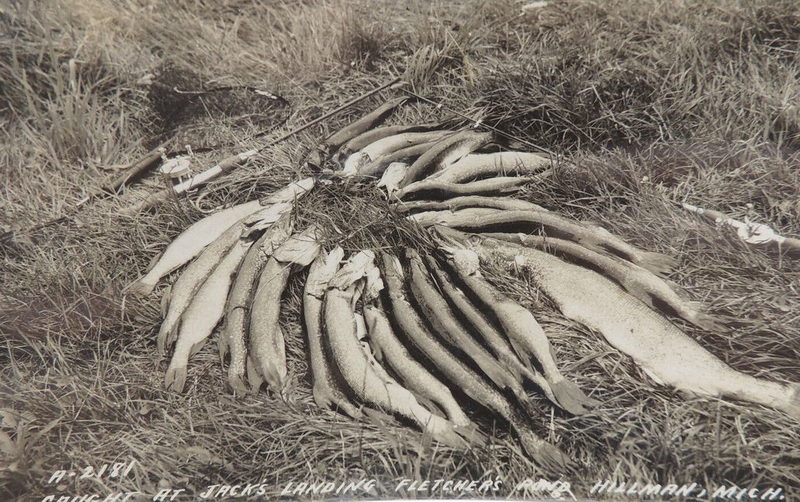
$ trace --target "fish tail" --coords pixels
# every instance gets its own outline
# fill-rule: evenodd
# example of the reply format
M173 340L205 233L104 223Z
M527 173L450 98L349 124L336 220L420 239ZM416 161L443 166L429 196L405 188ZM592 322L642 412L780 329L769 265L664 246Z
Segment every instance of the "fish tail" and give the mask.
M638 254L637 264L659 275L664 275L672 272L679 262L673 257L662 253L654 252L642 252Z
M170 328L167 324L162 324L157 335L156 339L157 351L160 357L164 357L166 353L166 344L169 336Z
M574 383L566 379L556 381L550 381L549 383L558 404L565 410L574 415L581 415L587 413L587 407L595 406L599 403L585 395L581 389Z
M228 383L234 394L238 396L242 396L246 394L248 390L245 381L244 375L237 372L230 366L228 374Z
M430 434L432 438L441 443L457 449L465 449L470 446L468 441L456 432L453 424L440 417L432 415L424 427L425 432Z
M220 362L222 364L227 356L230 352L229 348L230 346L229 341L229 337L226 330L224 330L219 334L218 341L218 350Z
M247 379L250 385L250 389L252 393L257 393L261 386L264 381L257 369L252 357L248 355L247 359L246 366Z
M202 340L192 345L190 349L189 356L190 357L194 356L196 353L200 351L205 344L205 340Z
M725 319L714 315L700 312L697 312L687 319L693 324L705 330L715 332L724 332L728 327L725 322Z
M571 459L557 447L547 442L526 427L515 426L515 430L519 438L524 451L531 459L543 468L555 473L561 474L573 464Z
M127 291L129 293L136 296L146 296L150 295L153 291L158 281L152 281L147 278L147 276L144 276L139 279L135 281L128 286Z
M165 375L165 388L168 390L178 392L182 392L184 388L187 375L187 370L186 366L170 366Z

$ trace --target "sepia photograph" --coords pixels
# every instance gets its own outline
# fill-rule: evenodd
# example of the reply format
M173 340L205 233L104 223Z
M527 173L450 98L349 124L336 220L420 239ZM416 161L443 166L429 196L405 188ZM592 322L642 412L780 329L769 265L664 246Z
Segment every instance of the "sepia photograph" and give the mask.
M500 500L527 501L800 501L800 5L796 0L0 0L0 501L81 502Z

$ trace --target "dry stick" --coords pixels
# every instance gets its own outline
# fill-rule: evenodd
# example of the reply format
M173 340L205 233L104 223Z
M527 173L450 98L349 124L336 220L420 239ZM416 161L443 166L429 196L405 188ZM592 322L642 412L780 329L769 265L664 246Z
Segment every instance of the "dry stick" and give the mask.
M134 215L159 203L168 200L173 196L181 193L212 180L235 169L241 165L248 159L264 150L277 144L301 132L306 129L323 121L359 102L370 97L399 82L401 78L396 78L381 86L353 99L333 110L316 119L311 121L260 147L233 155L224 159L214 166L188 180L173 187L166 188L149 196L138 204L121 211L121 214Z

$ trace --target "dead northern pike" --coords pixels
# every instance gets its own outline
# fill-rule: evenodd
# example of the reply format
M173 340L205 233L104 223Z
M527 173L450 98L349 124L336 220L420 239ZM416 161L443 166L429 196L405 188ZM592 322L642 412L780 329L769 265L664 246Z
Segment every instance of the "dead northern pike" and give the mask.
M281 299L294 265L299 268L309 265L316 257L320 250L320 245L316 237L318 229L312 226L301 232L292 234L282 245L275 250L265 265L260 275L250 314L250 348L246 364L248 379L253 390L258 390L264 380L273 391L282 393L285 387L288 374L286 359L284 334L279 324L280 316Z
M508 193L520 190L526 184L536 179L534 177L497 177L462 183L441 182L435 179L427 179L413 183L398 191L396 196L401 199L411 195L418 198L433 194L439 197L444 197L448 198L459 195L468 195L502 193Z
M384 126L372 128L348 141L340 150L340 155L344 156L348 156L376 142L385 138L411 132L421 132L434 130L442 126L440 123L428 123L430 124L408 125L396 125Z
M571 381L561 373L555 361L554 352L544 331L531 312L499 291L481 275L477 260L470 262L452 260L448 262L460 280L482 304L486 308L493 312L503 329L517 355L524 360L534 360L542 368L542 372L558 403L567 410L575 410L578 415L586 410L582 408L595 406L598 402L589 398Z
M675 290L677 286L670 284L663 279L649 271L632 263L602 253L598 253L573 242L555 238L533 235L502 233L483 233L482 235L539 249L567 258L567 260L589 268L613 280L629 293L655 310L660 310L670 314L679 316L701 328L713 331L721 331L725 326L714 317L703 312L701 304L686 299Z
M322 327L322 311L324 294L329 281L336 273L344 254L343 248L337 247L328 253L320 253L311 264L305 285L303 296L303 311L308 339L313 386L312 392L315 403L322 408L337 409L354 418L360 418L363 414L350 400L339 387L324 348L326 344Z
M246 340L251 302L258 278L269 257L291 234L293 221L289 214L285 214L262 235L249 250L238 270L225 307L225 322L219 336L219 344L220 360L224 360L226 354L230 352L230 362L228 368L228 382L233 392L241 394L246 393L245 377L247 352Z
M183 271L162 300L162 307L165 312L163 321L157 336L157 346L159 354L163 355L176 339L177 335L176 327L181 316L202 284L226 254L241 237L246 227L244 222L251 217L258 216L262 221L271 224L291 209L292 205L288 203L279 203L262 207L256 212L233 224L200 252L199 256Z
M362 174L364 167L371 163L402 149L422 144L434 143L447 135L452 134L452 131L432 131L428 132L407 132L386 137L368 145L347 157L345 165L344 171L352 175L357 174Z
M323 141L323 146L329 151L337 149L352 139L382 123L397 107L408 101L409 97L401 97L387 101L372 111L360 118L332 134Z
M518 358L513 349L503 334L498 331L477 307L472 302L453 282L449 275L436 263L435 259L430 256L426 258L429 269L433 271L439 286L445 295L466 321L470 323L503 365L521 382L524 378L537 385L551 402L559 406L564 407L556 398L548 382L531 364L528 359L525 364ZM586 409L582 406L570 406L571 403L567 403L567 411L576 415L585 413Z
M423 154L412 164L400 187L404 187L429 175L460 159L466 155L491 142L494 136L492 132L478 132L470 130L464 130L450 136L445 137Z
M144 295L150 294L160 279L189 261L200 253L203 248L212 242L233 224L248 216L253 215L246 223L250 225L258 221L258 216L252 214L277 203L293 202L300 197L314 186L315 180L309 177L296 182L292 182L286 187L258 201L252 201L219 211L208 216L193 224L172 241L164 252L150 268L149 272L129 286L130 293Z
M410 287L416 301L433 330L473 361L494 384L503 389L508 387L526 408L530 406L529 399L521 385L521 381L513 376L497 359L482 346L466 331L445 299L435 287L421 258L416 251L408 250L407 255L410 261L411 278Z
M551 159L535 153L525 152L495 152L497 153L479 154L472 153L466 156L442 170L434 174L429 178L442 182L458 183L488 175L499 176L510 174L518 175L522 174L529 175L540 173L547 167L551 165Z
M531 226L543 228L547 235L572 241L595 251L608 252L625 259L656 273L665 273L671 270L677 261L673 258L660 253L644 251L598 227L582 224L551 212L533 211L499 211L494 215L481 214L477 216L463 210L450 213L444 213L438 222L446 226L480 233L484 231L504 232L525 227L526 231Z
M198 351L223 316L225 299L227 297L233 275L252 243L245 241L238 241L229 251L196 293L191 302L181 316L177 329L178 333L175 350L165 376L165 384L167 389L179 392L183 390L185 383L189 358Z
M292 264L279 262L273 255L268 260L260 274L257 290L253 298L250 314L250 328L249 347L246 365L247 376L252 390L257 392L264 380L274 392L282 394L287 381L288 372L286 361L284 334L279 324L281 299L291 273Z
M433 414L418 403L411 392L393 380L382 377L370 364L356 336L356 323L352 307L354 300L356 285L350 285L345 292L335 287L326 291L324 311L326 331L330 345L331 352L342 376L352 390L362 399L389 411L395 412L412 420L435 439L445 444L459 448L467 446L467 442L457 434L452 423L443 418Z
M401 201L397 206L397 210L401 212L444 210L454 211L460 209L473 207L480 208L490 208L506 210L531 210L546 211L548 210L534 203L518 199L506 197L490 197L474 195L472 196L462 196L440 201L416 200L418 201Z
M263 206L257 200L234 206L214 213L192 224L172 241L146 274L130 285L128 289L132 294L147 295L151 293L160 279L171 272L180 267L196 256L206 246L212 242L235 223L248 215L260 210Z
M411 356L397 337L384 310L379 303L364 306L364 314L369 335L369 342L378 359L387 363L410 390L430 400L442 408L450 421L457 427L473 425L459 405L448 388L434 376L421 364Z
M425 227L441 224L445 225L450 221L447 215L452 214L452 211L426 211L406 216L406 219L413 221ZM458 213L462 213L464 211L469 212L471 217L479 218L484 215L493 215L497 213L498 209L493 208L475 207L471 207L458 211Z
M800 383L779 383L756 378L734 370L660 315L623 291L619 286L595 272L566 262L542 251L489 239L475 237L462 240L472 250L485 259L495 258L530 271L532 278L554 302L565 316L601 333L611 345L631 357L657 383L671 386L694 395L725 396L760 404L780 410L795 418L800 418Z
M382 254L381 269L388 291L394 318L398 326L407 339L423 353L450 382L475 401L508 421L516 433L525 452L543 467L555 471L565 468L572 462L557 448L540 438L528 425L528 420L519 410L484 379L468 367L454 355L428 331L422 319L406 297L402 267L398 259L388 254Z
M360 167L357 174L365 176L378 176L384 173L392 163L403 161L407 161L410 159L419 157L430 149L437 142L430 142L403 148L392 153L370 162Z

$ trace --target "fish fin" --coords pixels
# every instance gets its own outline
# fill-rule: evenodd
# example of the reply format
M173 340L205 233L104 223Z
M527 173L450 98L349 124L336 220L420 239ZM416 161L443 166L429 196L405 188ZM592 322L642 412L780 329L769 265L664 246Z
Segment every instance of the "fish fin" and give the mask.
M264 381L257 369L255 363L249 354L247 357L246 367L247 379L250 385L250 391L253 393L257 393L261 386Z
M172 328L168 329L164 336L163 344L162 349L165 354L170 350L177 340L179 336L180 332L180 328L182 324L182 316L175 325L172 326Z
M145 276L130 284L127 289L127 292L133 295L138 296L147 296L151 294L156 286L157 282L151 282L147 280Z
M535 371L530 361L531 357L530 353L525 349L524 345L520 343L513 337L508 337L508 340L512 348L523 365L524 366L532 371Z
M160 302L160 309L162 318L166 317L171 299L171 295L172 285L168 285L164 292Z
M477 447L486 447L488 443L488 436L481 431L475 423L471 422L466 425L456 425L453 427L455 432L465 440L470 446Z
M229 367L228 378L228 383L233 392L237 396L242 396L247 394L248 390L245 381L244 375L240 374L237 372L233 371Z
M365 417L371 422L376 425L384 427L397 421L394 418L394 417L379 410L373 408L363 407L361 409Z
M157 351L160 357L164 357L166 350L166 341L170 330L168 326L164 324L162 324L159 329L156 339Z
M224 363L226 357L230 352L229 348L230 346L229 342L229 338L225 329L219 332L218 343L218 350L220 362L221 364Z
M446 415L442 409L432 400L424 396L418 394L413 392L415 400L422 406L432 414L439 417L443 419L447 419Z
M705 330L715 332L723 332L727 330L727 326L724 318L710 314L699 312L687 320L693 324Z
M168 390L178 392L182 392L184 388L187 375L187 370L186 366L171 367L167 371L165 375L165 388Z
M674 270L678 263L677 259L662 253L654 252L641 252L637 264L645 268L658 275L664 275L668 274Z
M465 449L470 446L466 439L457 433L452 423L440 417L434 416L425 424L424 431L437 441L448 446L458 449Z
M555 382L550 381L550 386L558 404L566 411L574 415L583 415L589 411L585 408L591 403L596 403L596 401L590 399L571 381L565 379Z
M642 369L645 373L647 375L659 385L666 385L664 381L651 370L643 366L641 366Z
M515 427L515 429L525 453L540 466L555 473L561 474L566 470L573 465L572 460L557 447L547 442L534 433L533 431L525 427Z
M189 356L190 358L194 356L196 353L200 351L205 344L206 340L202 340L192 345L190 349Z

